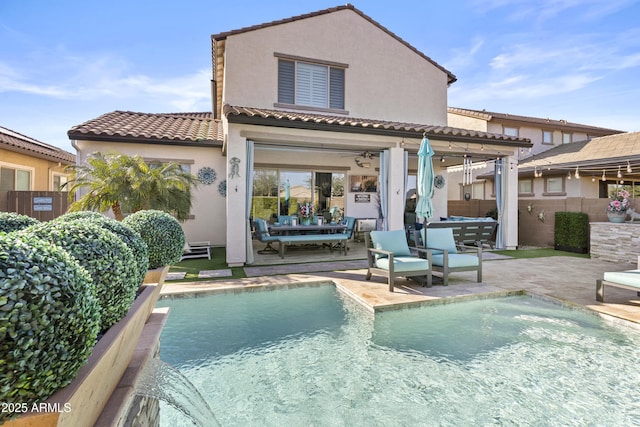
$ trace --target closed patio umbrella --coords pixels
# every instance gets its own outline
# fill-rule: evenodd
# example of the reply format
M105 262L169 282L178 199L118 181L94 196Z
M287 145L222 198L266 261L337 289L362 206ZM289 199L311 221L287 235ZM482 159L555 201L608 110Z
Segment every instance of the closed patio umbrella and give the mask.
M288 215L289 214L289 210L290 190L290 182L288 178L287 179L285 185L285 209L287 211L282 214Z
M421 219L426 223L429 217L433 216L433 209L432 198L434 190L434 173L432 159L434 152L431 146L428 138L424 136L421 142L418 154L418 165L417 180L416 184L417 188L418 200L416 207L416 216Z

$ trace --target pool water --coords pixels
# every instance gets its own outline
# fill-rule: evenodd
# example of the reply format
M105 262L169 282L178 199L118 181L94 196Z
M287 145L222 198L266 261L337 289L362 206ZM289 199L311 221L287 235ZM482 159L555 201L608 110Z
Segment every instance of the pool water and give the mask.
M640 339L636 330L609 325L595 315L529 296L484 299L378 313L374 316L341 294L331 285L161 301L158 305L172 307L161 337L161 359L177 367L201 392L222 426L468 426L487 425L627 426L640 424ZM161 426L191 425L187 419L163 405Z

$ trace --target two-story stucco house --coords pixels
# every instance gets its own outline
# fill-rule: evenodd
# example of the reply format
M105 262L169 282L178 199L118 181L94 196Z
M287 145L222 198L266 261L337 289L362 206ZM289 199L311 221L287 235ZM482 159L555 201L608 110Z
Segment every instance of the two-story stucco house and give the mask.
M385 229L403 229L405 198L416 178L418 147L423 136L428 137L439 161L434 161L436 175L443 175L446 167L461 164L470 153L493 164L517 162L518 151L531 147L528 139L491 132L449 127L447 115L447 87L456 81L455 75L350 4L241 29L212 34L213 74L212 79L213 109L209 115L128 113L115 111L70 129L69 136L77 146L79 162L95 151L116 151L139 154L147 158L174 160L188 166L202 181L194 196L193 218L183 224L188 240L209 240L214 244L226 245L227 264L237 266L252 262L250 218L296 213L299 203L310 203L316 210L360 218L377 218L382 215ZM504 206L501 225L506 248L517 246L517 172L504 167ZM446 179L443 186L433 195L434 219L447 215Z

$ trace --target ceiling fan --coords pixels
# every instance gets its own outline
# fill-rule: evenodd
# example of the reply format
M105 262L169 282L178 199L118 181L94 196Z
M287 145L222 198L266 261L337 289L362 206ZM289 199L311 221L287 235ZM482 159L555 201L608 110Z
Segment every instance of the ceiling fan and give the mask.
M357 166L363 168L370 168L371 166L371 162L366 160L369 160L378 155L372 153L368 151L364 151L364 152L355 157L354 160Z

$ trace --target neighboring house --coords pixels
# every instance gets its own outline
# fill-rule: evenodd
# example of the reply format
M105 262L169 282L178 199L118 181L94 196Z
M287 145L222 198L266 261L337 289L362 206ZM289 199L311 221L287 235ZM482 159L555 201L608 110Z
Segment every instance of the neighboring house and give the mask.
M65 171L65 167L76 163L76 156L69 152L39 141L6 128L0 126L0 191L4 192L13 190L22 191L51 191L58 190L61 184L65 183L69 174Z
M298 212L298 203L309 202L319 211L342 210L341 215L376 219L381 211L386 229L403 229L406 194L415 186L418 147L423 136L429 137L438 162L434 160L435 174L444 175L446 166L462 165L467 154L491 162L515 163L520 149L532 146L526 138L452 127L447 124L447 88L457 80L453 74L350 4L246 28L212 35L213 71L213 116L178 124L179 115L114 112L71 129L68 134L78 149L79 163L93 152L114 150L142 155L147 158L177 160L191 165L191 171L207 181L196 191L193 218L184 224L188 240L206 240L226 245L227 264L237 266L252 262L249 219L258 213L262 218ZM517 247L517 172L504 168L501 227L506 248ZM442 188L434 190L434 220L447 215L446 179ZM210 133L196 137L181 130L207 125ZM138 115L156 123L157 132L145 131ZM224 181L226 192L223 197L219 184ZM107 130L101 123L108 119L111 124Z
M0 211L11 211L34 216L40 219L51 219L50 215L56 215L62 213L53 211L66 208L66 200L58 194L56 198L56 203L38 203L34 207L33 198L34 194L45 196L44 192L58 192L60 185L66 183L69 175L65 170L67 166L75 164L76 156L69 152L34 139L4 127L0 127ZM36 199L36 201L42 201L50 199ZM43 210L34 214L34 210Z
M532 145L530 149L521 149L516 159L521 162L547 150L568 144L587 141L597 137L621 133L623 131L568 122L564 120L558 120L484 111L449 107L448 112L448 122L450 126L527 138L531 141ZM459 182L459 186L449 186L449 200L463 200L466 192L473 199L488 199L493 197L493 183L491 179L487 180L493 173L492 165L485 166L481 159L472 159L474 163L472 182L463 182L462 174L454 168L449 170L450 181ZM514 162L511 167L517 167Z
M640 199L640 132L623 133L596 138L590 140L557 147L531 157L519 164L520 198L564 198L577 197L598 199L599 198L609 198L616 189L623 187L629 191L632 197Z

